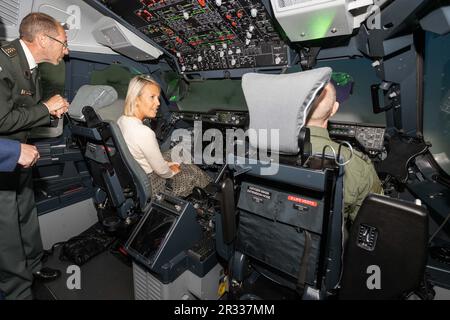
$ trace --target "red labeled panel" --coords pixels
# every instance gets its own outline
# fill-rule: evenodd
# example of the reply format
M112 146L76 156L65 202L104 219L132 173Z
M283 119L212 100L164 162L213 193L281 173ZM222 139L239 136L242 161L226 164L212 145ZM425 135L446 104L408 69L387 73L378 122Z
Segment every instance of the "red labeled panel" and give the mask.
M313 207L317 207L318 205L317 201L310 200L302 198L295 196L289 195L288 198L288 200L294 202L305 205Z

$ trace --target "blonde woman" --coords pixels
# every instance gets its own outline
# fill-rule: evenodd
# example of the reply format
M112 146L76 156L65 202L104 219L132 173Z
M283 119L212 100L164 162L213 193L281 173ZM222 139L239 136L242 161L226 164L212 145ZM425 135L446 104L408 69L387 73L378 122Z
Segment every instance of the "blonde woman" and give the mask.
M159 99L161 90L159 85L152 77L145 75L140 75L133 78L130 82L125 102L124 113L117 121L130 152L146 173L150 181L152 189L152 198L158 193L164 191L182 197L188 196L192 191L193 187L196 186L203 188L211 181L210 177L196 166L176 163L170 161L169 152L163 156L160 150L154 131L142 123L145 118L151 119L155 118L160 104Z

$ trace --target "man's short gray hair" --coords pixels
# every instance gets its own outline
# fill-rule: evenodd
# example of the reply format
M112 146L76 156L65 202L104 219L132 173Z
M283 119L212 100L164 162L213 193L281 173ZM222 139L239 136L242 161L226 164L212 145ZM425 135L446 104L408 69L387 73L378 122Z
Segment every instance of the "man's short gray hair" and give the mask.
M57 35L58 28L62 28L60 24L57 20L50 16L44 13L33 12L24 17L20 25L19 29L20 39L30 42L32 42L36 36L40 33L48 34L53 35Z

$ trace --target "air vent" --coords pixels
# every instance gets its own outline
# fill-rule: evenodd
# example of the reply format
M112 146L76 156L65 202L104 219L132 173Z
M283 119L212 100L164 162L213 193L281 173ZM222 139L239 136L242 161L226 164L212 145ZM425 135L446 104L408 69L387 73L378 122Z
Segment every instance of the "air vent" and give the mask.
M20 8L19 0L4 0L0 1L0 24L2 24L8 26L15 26L19 24L19 6Z
M164 299L163 292L163 286L159 280L138 265L133 262L133 269L134 291L136 300L160 300Z

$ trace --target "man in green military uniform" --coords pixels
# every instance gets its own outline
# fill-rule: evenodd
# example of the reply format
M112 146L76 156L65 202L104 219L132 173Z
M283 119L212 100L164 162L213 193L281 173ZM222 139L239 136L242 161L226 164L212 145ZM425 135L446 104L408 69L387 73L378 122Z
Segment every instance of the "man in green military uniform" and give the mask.
M354 221L357 213L365 197L370 193L377 193L381 194L383 192L381 184L373 165L370 159L362 153L355 151L351 159L351 152L347 147L342 147L341 153L346 161L351 160L344 168L344 216L346 220ZM329 145L337 152L339 145L331 140L327 129L328 121L338 110L339 104L336 100L336 90L330 82L324 89L322 93L317 99L307 122L307 127L310 129L312 149L313 153L322 153L324 146Z
M31 13L22 20L20 27L20 38L0 48L0 137L19 141L25 144L30 131L34 127L50 125L52 117L59 118L67 111L69 104L62 96L56 95L44 102L41 101L42 91L37 64L43 62L58 64L68 52L66 34L63 28L56 20L49 16L41 13ZM34 278L45 279L52 279L58 276L57 270L41 269L41 261L43 250L32 185L32 175L31 168L17 166L13 173L0 173L0 291L5 293L7 299L32 299L31 286Z

